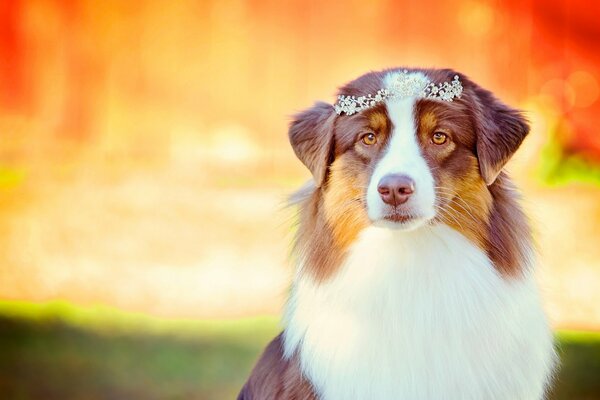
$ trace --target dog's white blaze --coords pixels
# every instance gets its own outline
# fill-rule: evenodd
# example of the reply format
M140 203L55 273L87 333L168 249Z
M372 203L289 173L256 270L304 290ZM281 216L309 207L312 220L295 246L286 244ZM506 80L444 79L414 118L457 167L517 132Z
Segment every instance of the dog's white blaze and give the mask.
M552 335L539 302L533 278L504 279L496 272L486 254L459 233L444 225L424 226L409 232L373 226L364 230L349 251L347 260L335 277L324 283L315 283L310 276L299 275L294 284L287 310L284 337L285 353L287 358L298 351L304 375L313 383L321 400L384 399L541 399L554 362Z
M398 223L388 222L381 219L386 213L386 206L383 202L377 190L378 182L387 174L405 174L415 181L415 191L405 206L410 209L412 213L421 217L401 226L405 229L413 228L422 224L429 219L435 217L435 210L434 206L435 200L434 179L428 166L422 155L417 136L417 131L415 125L415 112L414 107L417 99L412 97L386 101L388 115L393 125L393 130L385 153L376 166L371 178L367 192L367 211L370 218L376 224L382 226L399 227ZM389 73L383 83L387 86L395 79L398 73Z

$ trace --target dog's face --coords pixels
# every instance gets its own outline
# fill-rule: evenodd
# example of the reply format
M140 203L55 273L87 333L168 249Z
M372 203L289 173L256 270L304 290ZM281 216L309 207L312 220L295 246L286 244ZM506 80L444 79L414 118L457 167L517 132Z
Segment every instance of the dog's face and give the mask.
M463 91L461 97L449 102L433 99L409 97L386 101L352 115L337 115L330 104L320 103L297 116L290 128L290 140L297 155L312 172L318 188L322 193L322 207L326 217L341 238L351 239L357 231L370 224L396 229L411 230L428 223L440 222L465 229L464 225L470 226L470 233L477 241L478 225L486 225L492 200L488 188L496 179L502 168L528 133L528 126L518 111L511 109L498 101L489 93L462 76ZM388 71L364 75L340 89L340 94L358 96L375 93L380 89L388 87L400 71ZM433 83L450 81L457 73L449 70L409 71L410 74L423 74Z

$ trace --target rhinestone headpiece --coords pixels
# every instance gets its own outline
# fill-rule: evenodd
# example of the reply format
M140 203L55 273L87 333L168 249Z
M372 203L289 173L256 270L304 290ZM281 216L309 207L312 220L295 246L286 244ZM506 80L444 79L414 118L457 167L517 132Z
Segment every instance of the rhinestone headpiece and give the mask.
M435 83L431 82L426 76L420 73L409 73L407 69L397 74L397 76L391 83L388 88L378 90L375 95L370 94L363 96L346 96L342 95L338 96L338 101L334 106L337 114L345 113L347 115L351 115L366 109L371 108L382 102L391 99L399 99L409 97L427 98L450 102L455 98L460 98L463 90L463 87L457 74L451 82Z

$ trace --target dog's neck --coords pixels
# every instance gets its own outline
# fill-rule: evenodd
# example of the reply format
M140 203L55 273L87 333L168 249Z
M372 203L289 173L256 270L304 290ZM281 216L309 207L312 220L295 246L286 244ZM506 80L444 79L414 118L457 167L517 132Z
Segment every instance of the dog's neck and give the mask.
M336 274L325 281L316 280L308 274L298 274L288 306L284 336L286 356L299 354L303 370L323 400L365 398L451 398L493 398L540 398L543 391L543 375L550 360L546 355L552 340L531 279L526 275L518 279L507 279L499 274L483 251L459 233L444 225L424 226L410 233L373 227L363 230L348 252Z

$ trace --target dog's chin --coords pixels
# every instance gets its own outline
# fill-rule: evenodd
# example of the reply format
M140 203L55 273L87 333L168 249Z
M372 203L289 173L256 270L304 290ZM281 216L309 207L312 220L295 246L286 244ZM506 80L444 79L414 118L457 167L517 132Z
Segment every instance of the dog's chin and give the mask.
M383 216L372 221L373 225L384 228L393 229L393 230L410 231L417 229L422 226L426 225L430 219L424 216L408 214L390 213Z

